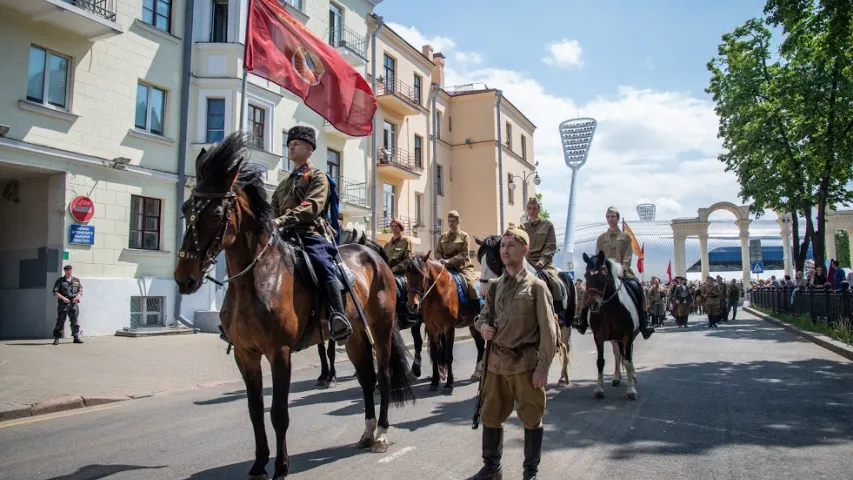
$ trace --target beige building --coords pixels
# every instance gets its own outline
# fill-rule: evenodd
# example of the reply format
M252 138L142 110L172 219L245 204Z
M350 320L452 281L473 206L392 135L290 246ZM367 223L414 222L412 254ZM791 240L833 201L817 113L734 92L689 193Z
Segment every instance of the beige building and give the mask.
M412 236L416 252L434 250L439 235L446 227L447 212L457 210L461 217L461 229L480 237L498 233L511 223L519 224L525 211L524 193L535 196L533 148L534 124L497 90L484 85L446 86L444 80L445 57L428 46L417 49L384 24L376 36L377 154L377 240L384 244L390 239L388 224L392 218L400 218L406 228L405 234ZM371 33L377 29L378 19L370 15L367 24ZM504 206L504 225L501 225L501 199ZM476 246L473 241L469 248L473 256Z

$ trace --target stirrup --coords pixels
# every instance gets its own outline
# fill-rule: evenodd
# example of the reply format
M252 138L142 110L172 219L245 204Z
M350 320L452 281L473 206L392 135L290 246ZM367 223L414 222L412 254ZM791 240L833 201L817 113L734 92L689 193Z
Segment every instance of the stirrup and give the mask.
M335 313L330 320L329 331L330 329L330 338L336 342L340 346L344 345L352 334L353 333L352 326L348 319L343 315ZM340 328L341 324L345 328Z

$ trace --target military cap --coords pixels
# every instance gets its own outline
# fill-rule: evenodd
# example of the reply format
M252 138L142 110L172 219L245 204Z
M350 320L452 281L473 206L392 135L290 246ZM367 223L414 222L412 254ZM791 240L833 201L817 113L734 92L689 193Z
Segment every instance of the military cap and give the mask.
M448 218L454 217L456 218L460 218L460 216L457 210L452 210L448 212Z
M530 197L527 202L527 205L534 204L541 208L541 204L537 198L535 197Z
M72 265L68 264L70 265L65 265L63 269L64 270L71 270L73 268Z
M394 225L396 225L402 230L406 229L405 228L403 224L400 220L395 218L389 222L389 228Z
M511 227L506 230L505 235L511 235L516 237L520 239L525 245L529 245L530 241L529 236L526 231L521 228L517 227Z
M615 206L609 206L607 209L606 213L614 213L618 216L620 216L620 212L618 210Z
M306 126L293 126L288 132L287 143L289 147L290 140L300 140L310 144L312 148L316 150L315 132L313 128Z

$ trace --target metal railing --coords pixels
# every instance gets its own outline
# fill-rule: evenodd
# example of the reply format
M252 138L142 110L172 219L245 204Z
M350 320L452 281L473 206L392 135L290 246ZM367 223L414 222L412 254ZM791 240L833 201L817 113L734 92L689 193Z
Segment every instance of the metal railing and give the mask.
M329 44L335 48L345 48L367 61L367 39L366 35L362 35L355 32L345 26L332 29L327 29L325 36Z
M365 182L359 182L345 177L341 177L339 183L338 188L340 199L344 202L357 206L365 208L368 208L367 183Z
M488 90L489 88L485 83L481 82L477 82L473 83L448 87L444 90L451 96L459 94L463 94L477 91Z
M393 95L410 103L416 106L420 106L420 99L418 99L414 88L401 80L393 78L384 78L377 82L377 96L388 95Z
M416 235L416 230L417 224L416 219L405 216L399 216L395 217L383 217L379 219L379 228L381 228L383 232L390 232L390 222L395 218L401 222L404 226L403 235L414 236Z
M776 313L782 313L808 320L815 324L846 329L849 333L853 333L853 291L849 287L838 290L832 290L823 286L810 286L797 288L791 287L774 288L770 287L755 287L750 294L752 304L772 311Z
M378 165L393 165L410 171L417 174L421 174L423 172L422 161L419 166L417 159L407 151L396 147L392 149L383 149L378 152Z
M115 22L116 20L116 0L62 0L66 3L87 11L99 16L107 20Z

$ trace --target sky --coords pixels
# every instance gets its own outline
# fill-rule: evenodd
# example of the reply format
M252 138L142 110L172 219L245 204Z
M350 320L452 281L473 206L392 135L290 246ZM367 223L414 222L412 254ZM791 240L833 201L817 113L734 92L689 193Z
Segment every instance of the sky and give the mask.
M563 159L558 131L559 122L579 116L596 118L598 125L586 165L579 172L575 214L577 223L602 222L608 205L616 206L627 220L637 219L636 205L645 201L657 204L657 220L696 216L696 210L724 200L740 205L738 179L717 159L722 143L716 136L718 123L711 98L705 91L710 77L706 65L716 53L722 35L763 12L764 0L727 0L701 1L667 0L623 1L529 0L525 2L502 0L430 0L431 15L411 0L385 0L375 9L388 25L418 49L427 42L448 58L445 73L446 86L482 82L491 88L497 88L538 127L534 135L534 155L543 183L537 188L560 234L565 224L571 174ZM719 212L711 218L735 220L728 212Z

